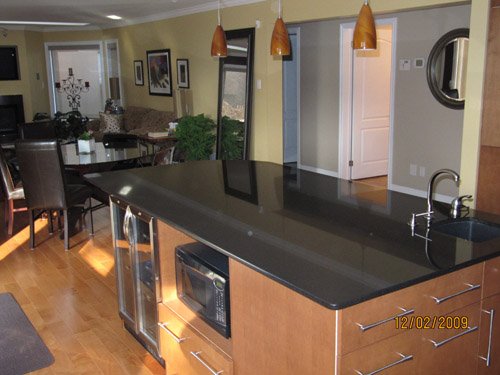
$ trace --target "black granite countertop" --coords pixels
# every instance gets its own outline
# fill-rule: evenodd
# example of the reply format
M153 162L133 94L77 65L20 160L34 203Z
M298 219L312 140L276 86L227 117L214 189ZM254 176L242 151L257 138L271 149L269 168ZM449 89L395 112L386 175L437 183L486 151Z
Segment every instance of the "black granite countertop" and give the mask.
M200 161L168 166L163 166L86 175L86 179L104 191L118 197L254 269L331 309L340 309L406 287L496 256L500 255L500 239L475 243L442 234L431 229L427 234L424 223L417 227L416 236L412 236L410 228L407 224L412 212L423 212L427 208L425 199L390 191L380 190L361 184L266 162L229 161ZM472 211L470 215L480 219L500 224L500 217ZM447 205L435 203L435 208L447 214ZM435 221L446 220L446 215L437 212Z

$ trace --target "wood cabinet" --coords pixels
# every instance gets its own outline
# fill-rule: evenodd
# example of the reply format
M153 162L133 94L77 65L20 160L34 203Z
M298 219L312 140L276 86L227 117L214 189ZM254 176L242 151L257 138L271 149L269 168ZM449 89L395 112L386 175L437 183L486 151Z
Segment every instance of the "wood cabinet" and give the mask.
M481 318L479 334L479 344L478 375L487 375L500 374L500 257L485 261L484 274L484 283L483 298L481 308Z
M480 303L478 302L473 304L452 312L444 316L440 319L443 324L440 328L437 324L434 329L425 329L420 331L420 342L416 366L419 374L443 374L466 375L474 374L477 366L477 355ZM461 326L462 322L468 324Z
M478 373L480 375L489 375L500 374L500 294L495 295L487 298L482 301L481 316L481 321L479 335L479 350Z
M302 374L329 375L368 374L380 369L382 374L500 374L500 332L499 314L490 314L500 309L500 258L489 260L341 310L331 310L233 259L229 259L231 326L231 339L226 339L211 328L177 298L175 290L174 258L176 245L195 241L192 238L165 224L158 223L163 301L159 308L161 328L160 335L161 352L167 363L167 374L204 375L224 370L223 374L248 375ZM482 357L486 358L490 347L490 367ZM406 330L401 326L406 318Z
M160 314L160 336L161 352L166 361L166 369L168 375L174 375L217 374L221 373L229 375L233 374L233 364L231 359L215 345L211 342L199 332L195 331L190 324L184 321L172 311L164 305L160 304L159 310Z

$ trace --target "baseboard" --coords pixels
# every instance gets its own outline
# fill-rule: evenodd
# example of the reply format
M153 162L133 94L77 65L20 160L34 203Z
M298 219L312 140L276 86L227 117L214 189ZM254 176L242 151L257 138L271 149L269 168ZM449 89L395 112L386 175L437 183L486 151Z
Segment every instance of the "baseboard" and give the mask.
M427 191L416 189L411 188L394 184L392 184L387 188L390 190L396 191L398 192L407 194L424 198L427 198ZM435 200L447 203L451 203L452 199L454 199L454 197L441 194L438 194L434 193L433 198Z
M308 166L301 164L299 166L298 164L298 169L300 169L325 175L333 177L338 177L338 172L336 172L324 169Z

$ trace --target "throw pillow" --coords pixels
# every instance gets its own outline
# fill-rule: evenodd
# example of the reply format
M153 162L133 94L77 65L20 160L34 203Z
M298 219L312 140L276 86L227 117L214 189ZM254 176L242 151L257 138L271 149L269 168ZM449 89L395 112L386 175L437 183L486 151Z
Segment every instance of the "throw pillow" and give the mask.
M123 123L123 114L112 114L100 113L101 129L103 133L120 133L124 132Z

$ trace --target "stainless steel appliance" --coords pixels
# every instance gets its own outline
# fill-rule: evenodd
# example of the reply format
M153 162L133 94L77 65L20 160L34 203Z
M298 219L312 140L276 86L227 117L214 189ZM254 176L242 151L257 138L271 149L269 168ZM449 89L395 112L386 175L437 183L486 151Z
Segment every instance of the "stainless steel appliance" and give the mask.
M119 315L123 319L125 328L164 366L164 362L159 353L158 339L159 335L157 323L158 319L157 303L161 301L161 295L157 239L156 219L115 197L110 197L113 239L115 251L115 268L119 308Z
M230 337L229 282L229 272L228 257L200 243L196 242L178 246L176 249L176 272L177 294L179 298L191 309L217 331L226 337Z

